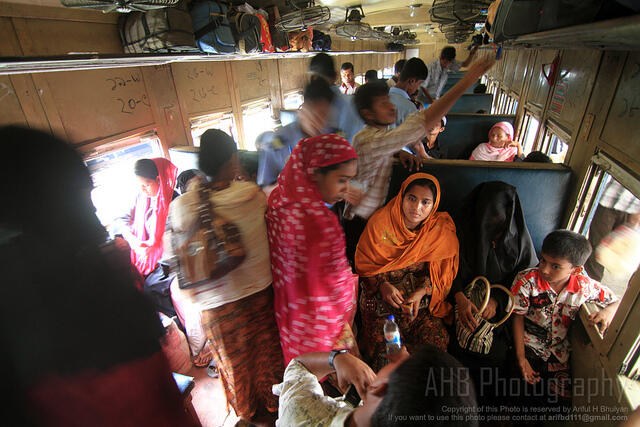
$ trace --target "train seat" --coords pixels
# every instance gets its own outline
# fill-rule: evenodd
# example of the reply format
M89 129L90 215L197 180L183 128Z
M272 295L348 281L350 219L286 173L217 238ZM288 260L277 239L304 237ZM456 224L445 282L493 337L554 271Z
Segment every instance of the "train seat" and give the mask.
M489 93L481 94L473 94L465 93L457 100L450 110L450 113L475 113L479 110L483 110L487 112L491 111L493 100L493 94Z
M447 115L447 123L445 131L438 138L440 146L446 153L446 158L451 159L468 159L475 147L480 144L488 141L488 133L490 128L496 123L502 121L507 121L514 124L515 120L515 115L462 114L460 113L451 113Z
M526 222L536 250L540 252L544 237L553 230L561 227L568 197L574 181L571 169L563 165L557 164L491 162L460 160L426 160L423 165L422 172L432 174L439 180L442 192L439 209L453 214L460 206L464 198L480 183L491 181L502 181L516 187L523 207ZM403 181L411 174L397 162L394 166L387 201L397 194Z

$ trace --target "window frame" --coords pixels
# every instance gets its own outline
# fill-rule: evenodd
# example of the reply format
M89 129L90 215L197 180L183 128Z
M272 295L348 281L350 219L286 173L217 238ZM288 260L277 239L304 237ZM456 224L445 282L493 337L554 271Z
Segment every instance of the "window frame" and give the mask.
M238 148L248 151L258 151L255 140L250 142L253 144L254 149L252 150L247 147L251 144L248 144L246 128L250 121L245 118L248 111L255 109L268 110L269 112L272 125L271 129L266 129L257 134L259 135L264 132L273 131L277 128L277 121L275 120L270 96L263 97L247 101L240 105L240 115L242 118L243 127L242 131L243 139L241 146Z
M523 151L525 155L531 153L529 152L534 151L541 126L541 121L535 113L525 107L523 114L523 118L520 124L518 131L518 139L523 145ZM529 125L533 123L531 123L531 119L536 120L538 124L536 129L531 143L531 147L527 147L526 141L529 134Z
M239 137L238 127L233 112L231 108L226 108L217 110L207 113L189 117L188 119L189 123L189 131L193 145L193 146L198 147L200 146L200 141L198 137L197 139L193 136L194 126L194 122L201 121L207 123L211 123L225 119L230 119L232 127L231 132L232 132L231 136L237 141ZM216 128L215 126L207 126L207 129ZM210 116L220 116L220 118L215 118Z
M550 156L549 151L551 147L551 142L554 137L558 138L563 143L567 145L567 151L561 164L566 164L566 157L571 147L571 134L565 130L559 125L548 118L542 127L544 131L539 136L538 142L536 145L536 149L542 152L548 156Z
M580 311L580 318L594 347L600 355L605 369L610 377L617 380L619 391L633 409L640 403L640 396L637 391L630 392L629 387L625 387L628 377L621 375L624 361L630 354L639 338L637 326L640 322L640 267L630 278L625 293L620 298L620 304L607 331L602 335L596 327L588 325L588 316L594 312L594 308L584 305ZM584 235L590 222L585 220L591 218L596 208L596 202L604 188L603 183L607 174L640 199L640 177L635 176L604 152L599 151L591 159L589 168L582 183L575 206L570 217L568 228Z

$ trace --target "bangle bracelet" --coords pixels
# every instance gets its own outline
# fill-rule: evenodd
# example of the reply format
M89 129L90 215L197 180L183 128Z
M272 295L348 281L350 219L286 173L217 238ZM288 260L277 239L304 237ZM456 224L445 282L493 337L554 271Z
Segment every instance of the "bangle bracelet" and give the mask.
M333 349L335 350L331 350L328 361L330 367L335 370L334 364L334 360L336 356L336 355L346 353L349 351L347 349L343 349L339 350Z

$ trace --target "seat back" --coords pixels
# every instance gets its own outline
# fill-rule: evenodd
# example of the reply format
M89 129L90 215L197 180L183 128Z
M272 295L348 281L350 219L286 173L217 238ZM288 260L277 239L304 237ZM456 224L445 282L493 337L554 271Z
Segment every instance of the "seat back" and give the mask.
M439 210L448 212L454 216L468 194L480 183L492 181L502 181L516 187L522 206L527 225L537 252L540 253L543 238L552 231L562 227L562 222L567 206L566 202L574 181L571 169L563 165L556 164L470 161L466 160L426 160L421 172L432 174L439 180L441 191ZM387 201L397 194L403 182L410 174L402 165L396 163L393 169Z
M440 146L447 153L446 157L449 159L468 159L475 147L480 144L488 141L488 133L490 129L494 124L502 121L507 121L514 125L515 119L514 115L463 114L454 114L447 114L447 124L445 130L438 138Z
M488 113L491 111L493 100L493 94L472 94L465 93L459 98L450 110L451 113L475 113L479 110L483 110Z

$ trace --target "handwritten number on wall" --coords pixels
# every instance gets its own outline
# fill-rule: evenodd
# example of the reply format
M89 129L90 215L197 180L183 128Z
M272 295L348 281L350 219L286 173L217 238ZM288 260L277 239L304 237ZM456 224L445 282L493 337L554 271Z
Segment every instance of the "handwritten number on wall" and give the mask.
M127 84L138 83L140 82L140 76L133 73L125 77L115 76L112 78L108 78L104 80L111 83L111 90L114 91L120 87L126 87Z
M150 104L146 94L143 94L140 99L132 98L125 100L121 98L115 98L121 105L121 112L125 114L132 114L139 104L142 104L150 108Z

